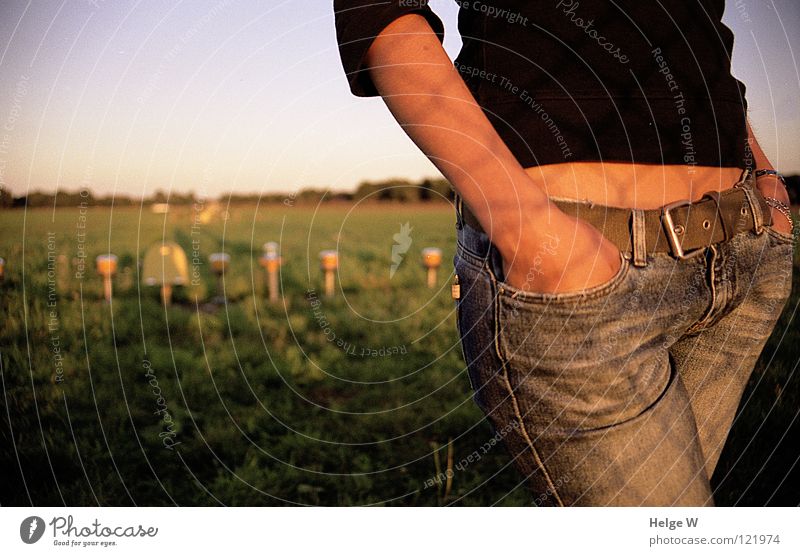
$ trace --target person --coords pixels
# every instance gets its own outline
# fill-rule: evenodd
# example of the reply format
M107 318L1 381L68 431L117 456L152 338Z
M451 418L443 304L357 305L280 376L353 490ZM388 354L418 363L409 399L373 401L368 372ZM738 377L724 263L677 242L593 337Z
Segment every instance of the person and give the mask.
M790 294L794 238L787 192L753 135L746 116L745 86L730 74L733 33L721 23L723 0L595 3L572 0L459 2L459 30L464 45L453 63L442 48L443 24L424 0L334 0L338 47L351 91L358 96L381 96L398 123L455 188L457 247L454 263L461 293L456 303L458 328L475 401L501 436L538 505L713 505L710 481L750 373Z

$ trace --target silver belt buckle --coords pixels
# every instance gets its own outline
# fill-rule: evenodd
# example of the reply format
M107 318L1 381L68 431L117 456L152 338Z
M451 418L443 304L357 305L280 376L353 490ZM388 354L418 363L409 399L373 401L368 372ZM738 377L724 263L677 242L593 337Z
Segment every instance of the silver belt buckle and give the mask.
M681 244L675 229L675 224L672 218L671 210L685 206L689 206L693 203L689 200L680 200L664 206L662 209L662 222L667 233L667 238L674 256L681 260L691 258L703 252L705 248L703 247L693 249L689 251L684 251Z

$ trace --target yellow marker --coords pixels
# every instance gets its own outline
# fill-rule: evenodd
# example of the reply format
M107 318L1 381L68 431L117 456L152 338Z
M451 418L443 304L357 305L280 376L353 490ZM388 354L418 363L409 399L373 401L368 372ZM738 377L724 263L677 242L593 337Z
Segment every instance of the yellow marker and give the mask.
M222 275L226 271L230 261L230 256L226 253L212 253L209 257L209 261L213 272L218 275Z
M437 273L442 261L442 253L441 249L434 247L428 247L422 250L423 265L427 270L427 286L431 288L435 287L437 280Z
M264 253L259 260L259 264L266 269L268 281L268 299L273 302L278 300L278 269L282 263L282 259L279 255L278 246L277 242L269 242L264 244Z
M151 246L145 253L142 268L142 280L146 286L161 285L161 297L163 305L171 305L172 286L186 286L189 282L189 265L187 256L181 247L173 242L161 242ZM194 258L193 273L197 273L199 281L199 258Z
M335 273L338 268L338 252L334 250L324 250L320 252L320 262L321 268L324 273L324 291L326 296L332 296L334 292L335 280Z
M112 294L112 276L116 273L118 260L116 256L109 253L110 254L100 255L96 257L96 268L98 273L103 277L104 287L104 297L106 301L110 301Z

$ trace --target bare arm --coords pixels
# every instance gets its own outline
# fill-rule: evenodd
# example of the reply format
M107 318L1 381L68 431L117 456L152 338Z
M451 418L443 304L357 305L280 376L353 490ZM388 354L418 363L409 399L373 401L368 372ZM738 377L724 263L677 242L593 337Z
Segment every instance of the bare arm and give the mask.
M758 169L774 169L763 150L758 143L753 131L750 123L748 119L747 126L748 142L752 151L754 160L755 167Z
M618 252L596 229L561 212L529 177L486 118L424 17L415 13L398 18L381 32L367 53L366 63L376 87L394 116L409 136L456 188L502 255L506 265L506 281L519 287L531 286L531 278L536 277L535 289L542 291L563 291L583 288L608 279L619 266ZM535 266L531 258L543 242L559 245L557 252L545 254L550 260L539 261L535 276L528 271Z

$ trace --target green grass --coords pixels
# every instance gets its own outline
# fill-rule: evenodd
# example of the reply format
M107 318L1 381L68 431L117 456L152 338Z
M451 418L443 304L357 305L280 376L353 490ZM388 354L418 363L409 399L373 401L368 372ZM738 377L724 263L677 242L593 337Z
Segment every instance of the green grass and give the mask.
M266 504L523 505L532 503L500 446L454 474L449 493L443 484L425 485L447 467L449 442L455 463L470 455L493 435L471 398L456 330L448 283L454 247L453 216L448 205L361 205L230 207L228 220L217 218L192 230L194 208L177 208L165 217L135 208L91 208L86 216L86 273L82 280L75 277L79 208L6 211L0 214L0 255L6 259L6 279L2 287L2 387L0 429L2 481L0 503L48 505L261 505ZM796 485L780 484L798 453L783 435L800 406L794 374L800 338L790 323L798 289L754 374L751 398L719 466L726 471L716 496L722 504L798 503ZM197 246L205 262L209 253L224 250L233 258L224 282L228 304L214 309L207 305L216 285L205 263L200 284L176 290L174 304L165 311L154 288L139 285L137 264L147 247L163 239L176 241L188 251ZM281 241L283 303L266 303L264 271L256 264L263 242ZM93 271L94 256L111 251L120 258L112 305L102 301L102 281ZM336 296L324 299L317 252L338 247L341 259ZM426 289L419 251L428 245L444 249L438 289ZM410 222L412 245L395 275L390 279L392 236ZM56 265L48 282L48 233L54 233ZM59 368L54 355L55 341L63 357Z

